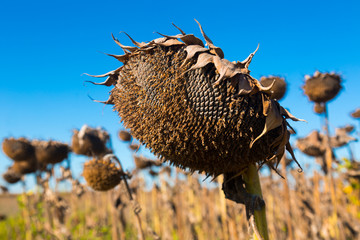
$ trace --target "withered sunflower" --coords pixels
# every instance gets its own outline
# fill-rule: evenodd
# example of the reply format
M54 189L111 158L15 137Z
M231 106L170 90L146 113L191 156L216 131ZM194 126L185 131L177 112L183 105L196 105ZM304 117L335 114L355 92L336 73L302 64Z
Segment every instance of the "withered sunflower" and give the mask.
M299 120L293 116L276 101L271 99L271 91L272 85L265 87L257 80L251 76L248 67L256 51L252 53L243 61L231 62L225 59L223 51L212 43L199 24L200 29L208 47L204 47L204 43L198 38L191 34L187 34L179 28L180 34L173 36L164 35L147 43L137 42L125 33L136 46L124 46L114 37L114 41L124 50L124 55L110 55L124 64L120 67L103 75L89 75L96 77L108 77L104 82L95 84L99 85L114 86L105 104L114 104L114 109L118 112L125 127L131 130L131 134L154 153L163 160L182 168L187 168L191 171L200 171L214 176L224 173L239 172L245 169L249 164L256 163L262 164L271 161L279 162L286 149L293 155L289 140L290 135L288 131L286 119Z
M109 190L113 188L119 184L123 175L123 173L119 167L106 156L100 159L93 158L92 160L88 161L84 164L83 175L88 185L93 189L97 191L105 191Z

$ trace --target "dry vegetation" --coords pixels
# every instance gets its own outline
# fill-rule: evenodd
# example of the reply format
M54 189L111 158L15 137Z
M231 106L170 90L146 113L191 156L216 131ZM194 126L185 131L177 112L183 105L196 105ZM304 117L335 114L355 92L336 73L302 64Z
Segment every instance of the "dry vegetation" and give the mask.
M173 168L163 167L153 179L152 186L145 182L143 173L136 170L130 182L130 188L135 199L130 202L124 181L114 190L106 192L95 192L86 190L82 195L75 191L68 193L44 192L21 194L17 198L20 208L19 215L10 215L7 219L0 222L0 239L138 239L137 219L134 211L139 212L142 224L142 230L147 239L248 239L248 224L246 219L244 206L225 199L218 180L211 184L202 182L203 176L196 175L187 175ZM289 168L287 177L290 187L287 193L285 180L274 174L267 177L262 177L264 196L267 206L267 215L270 239L358 239L360 231L360 192L359 175L341 174L335 179L336 187L337 218L334 217L334 208L332 204L330 190L326 184L327 180L325 176L316 171L309 177ZM12 205L16 201L16 197L12 197ZM5 204L2 197L1 204Z
M180 30L181 34L154 40L146 44L132 41L137 47L124 46L115 38L116 43L125 51L124 56L113 55L125 65L100 77L109 77L99 85L114 86L107 104L113 104L131 133L123 130L118 133L118 138L132 150L135 169L123 169L121 162L114 153L110 143L110 134L102 128L93 128L85 125L79 130L74 130L70 145L54 141L6 138L2 141L2 150L14 162L2 176L8 183L25 182L25 177L32 175L36 177L37 186L34 191L21 194L17 196L9 195L5 186L1 187L1 212L17 203L19 210L11 214L0 214L0 239L205 239L340 239L360 239L360 164L355 158L349 146L356 140L353 136L355 127L350 125L335 129L335 135L330 134L327 103L341 91L341 76L334 73L319 73L305 77L304 92L315 105L313 110L324 118L323 132L315 130L307 136L296 140L297 154L305 154L315 159L322 169L318 172L312 167L303 172L296 159L289 140L294 131L285 119L298 120L277 103L286 93L286 82L284 78L271 76L261 78L261 83L249 75L248 67L255 52L242 62L232 63L224 59L223 51L211 42L198 24L209 48L205 49L201 40ZM70 152L89 157L83 168L84 183L73 177L69 156ZM141 145L134 138L151 148L160 159L152 160L138 154ZM350 159L336 157L335 149L348 146L350 154ZM270 175L260 174L261 189L253 183L258 179L256 167L269 168ZM61 182L68 182L71 186L68 192L59 192L56 186ZM350 115L356 119L360 117L358 108ZM165 160L180 168L166 165ZM283 153L288 149L290 159ZM51 186L50 181L55 182L55 188ZM61 174L54 174L58 168Z

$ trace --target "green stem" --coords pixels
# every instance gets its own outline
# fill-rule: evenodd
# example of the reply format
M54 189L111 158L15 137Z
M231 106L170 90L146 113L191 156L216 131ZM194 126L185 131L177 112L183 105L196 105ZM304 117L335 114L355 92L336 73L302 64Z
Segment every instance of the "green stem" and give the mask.
M243 174L243 178L247 192L250 194L258 196L262 199L262 193L258 171L256 165L252 164L251 164ZM266 217L266 213L265 206L260 210L254 210L254 216L255 224L261 236L264 240L269 240L268 231ZM254 239L258 239L256 235L256 233L254 233Z

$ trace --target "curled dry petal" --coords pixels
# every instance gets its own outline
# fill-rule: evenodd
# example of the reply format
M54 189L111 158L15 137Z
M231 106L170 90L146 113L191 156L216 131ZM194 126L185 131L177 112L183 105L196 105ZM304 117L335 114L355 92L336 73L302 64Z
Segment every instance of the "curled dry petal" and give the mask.
M165 41L160 43L157 43L157 45L164 46L171 46L180 45L184 45L184 43L176 39L169 39Z
M208 64L214 62L212 61L213 59L213 55L207 53L204 53L200 54L196 63L196 64L191 67L188 71L193 70L200 68L202 68L206 66Z
M181 29L173 23L171 24L180 31L182 35L186 35L186 33Z
M157 32L156 33L168 39L177 39L181 37L183 35L181 34L175 35L173 36L167 35Z
M200 23L195 19L195 20L198 24L201 32L205 40L207 45L209 46L210 50L210 52L220 57L220 58L224 58L224 54L222 50L221 49L221 48L215 46L208 36L207 36L203 30L203 29Z
M105 101L95 100L93 99L94 102L102 103L108 105L114 105L113 99L114 100L112 95L110 95L108 99Z
M198 45L204 47L204 45L202 41L198 38L196 37L192 34L187 34L189 35L184 35L179 37L181 41L182 40L186 45Z
M118 69L111 71L105 74L99 75L92 75L85 73L83 74L93 77L100 78L104 77L108 77L104 82L98 83L91 81L86 81L84 82L89 82L96 85L103 85L108 86L115 85L117 78L118 74L122 68L123 67L119 67Z
M123 63L125 63L129 58L129 54L119 55L110 54L104 53L107 55L113 57L119 61Z
M235 64L225 59L222 59L218 56L214 56L213 58L213 62L220 75L219 79L215 82L215 85L218 85L221 81L224 78L229 79L233 77L237 74L241 73L240 69L238 68L236 68Z
M131 41L134 45L140 48L146 47L148 44L143 42L140 43L134 40L130 35L125 32L123 32Z
M185 50L187 53L186 60L193 58L197 53L207 52L209 50L206 48L202 47L198 45L190 45L186 47Z
M256 86L259 90L259 91L269 94L273 93L272 92L272 90L271 90L275 82L275 80L270 86L266 87L262 86L260 82L255 79L253 79Z
M294 121L301 121L306 122L306 120L297 118L290 113L289 111L284 108L280 106L280 111L281 115L283 115L286 119L290 119Z
M136 47L126 46L121 44L118 39L115 38L113 34L112 35L113 40L116 42L117 46L118 45L123 49L125 53L129 52L133 52L139 49Z
M269 105L266 119L264 128L261 134L255 139L250 143L250 148L252 148L253 144L264 135L271 130L276 128L282 125L284 120L280 113L277 102L271 100Z
M255 51L249 55L246 59L241 62L236 63L242 67L240 68L243 68L247 70L251 62L253 57L258 50L259 48L259 43Z
M284 123L285 119L290 119L294 121L306 121L302 119L299 119L294 116L285 109L279 105L276 101L272 100L268 100L267 104L265 101L264 106L264 110L266 107L266 113L263 114L266 116L266 120L265 125L262 133L255 139L251 142L250 147L251 149L255 142L265 134L271 130L276 128L280 126Z
M149 44L156 44L163 43L169 39L166 37L161 37L163 38L158 38L151 41Z
M253 84L250 83L253 83L248 80L246 75L242 74L236 74L231 80L235 82L235 85L236 83L239 89L239 93L238 91L237 96L246 95L251 93L254 89L254 88Z

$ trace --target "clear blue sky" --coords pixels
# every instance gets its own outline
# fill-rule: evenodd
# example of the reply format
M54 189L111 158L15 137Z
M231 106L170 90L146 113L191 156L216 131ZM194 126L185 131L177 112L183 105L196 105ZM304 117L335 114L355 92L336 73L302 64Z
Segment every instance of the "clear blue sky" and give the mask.
M288 94L281 103L284 107L289 108L295 116L306 119L309 123L293 123L294 128L298 130L298 136L304 136L314 129L320 127L320 118L312 113L312 106L302 92L300 88L303 83L305 74L313 74L315 70L324 71L335 71L342 75L344 88L337 98L329 103L331 128L350 123L360 125L349 117L349 113L360 106L359 96L360 84L360 5L358 1L187 1L71 1L1 1L0 9L0 140L9 136L59 140L70 143L71 129L79 128L85 123L92 126L104 126L113 136L113 143L117 154L123 159L125 167L131 168L130 154L116 136L117 131L122 128L116 113L112 112L111 107L92 102L87 95L100 100L106 100L110 89L102 86L94 86L82 83L90 78L81 73L102 74L120 66L116 60L101 53L123 54L121 50L111 39L111 32L125 44L130 44L129 40L119 31L125 31L138 41L149 41L157 37L155 31L170 35L179 33L170 23L174 22L186 32L201 36L194 18L200 21L208 35L216 45L222 48L226 58L232 61L242 60L260 44L260 48L253 60L250 69L255 78L270 74L284 76L289 84ZM11 162L1 151L0 156L0 173L4 172ZM73 164L78 173L85 158L72 156ZM5 183L0 179L0 185Z

